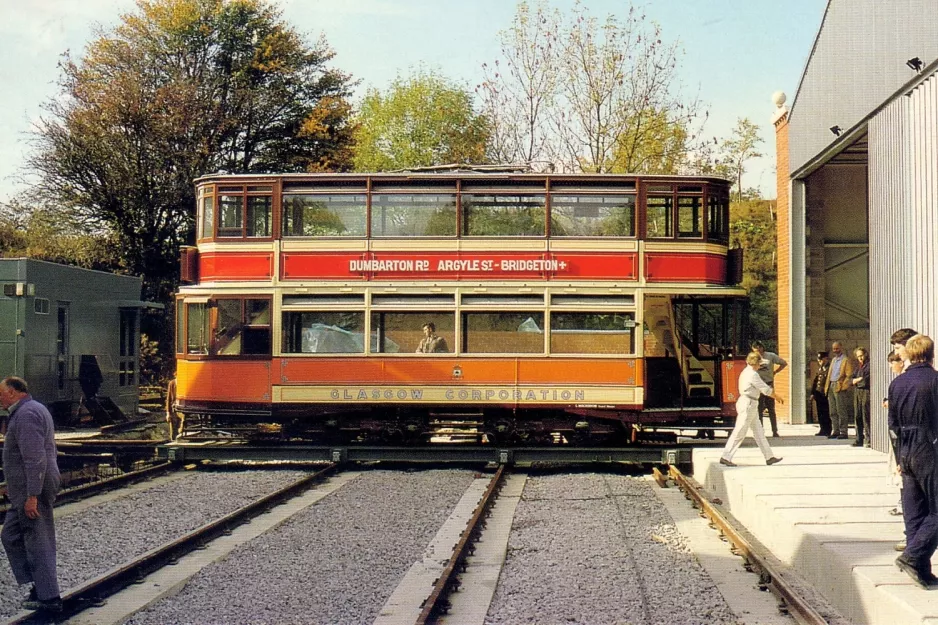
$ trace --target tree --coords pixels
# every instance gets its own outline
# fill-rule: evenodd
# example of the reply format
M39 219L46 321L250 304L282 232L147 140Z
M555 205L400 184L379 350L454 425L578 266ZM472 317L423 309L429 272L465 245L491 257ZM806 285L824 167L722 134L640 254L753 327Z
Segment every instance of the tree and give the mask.
M116 261L116 247L113 240L106 234L86 231L79 226L62 220L61 214L52 208L34 207L17 198L8 205L0 205L0 257L14 258L25 257L99 270L120 271L121 267Z
M742 286L748 290L750 299L750 326L752 337L773 344L777 338L777 268L776 245L776 222L770 217L774 212L774 200L757 199L731 203L730 212L730 237L734 246L742 247L744 251L744 269Z
M39 176L38 192L86 227L113 233L124 269L144 278L145 297L166 302L176 286L178 245L192 239L194 200L193 178L214 171L246 172L348 169L350 136L348 97L350 77L326 66L334 55L322 39L311 46L263 0L138 0L136 13L123 15L114 31L100 32L78 60L66 54L62 62L61 96L49 102L35 132L35 150L27 165Z
M356 171L380 171L454 163L468 163L477 164L485 162L489 131L486 118L475 112L470 91L451 82L434 72L420 70L407 79L397 77L384 94L376 89L370 89L363 100L355 134L356 147L354 164Z
M495 64L480 87L487 112L492 118L499 155L506 160L518 160L529 163L545 158L566 171L600 172L675 173L683 169L700 129L694 125L705 116L698 100L685 100L679 93L676 75L679 53L677 45L663 43L660 27L632 6L623 19L610 14L602 23L588 13L579 0L568 17L562 18L557 11L550 13L541 2L533 12L526 2L520 2L513 27L501 34L505 65Z
M764 156L756 149L764 140L758 135L758 127L747 118L740 118L732 132L731 137L723 141L721 147L724 155L723 159L727 170L731 175L736 184L737 201L742 201L744 193L742 185L742 177L745 171L745 164L748 160Z
M550 159L548 117L556 97L558 76L558 59L557 54L560 14L556 10L549 12L543 2L537 4L533 11L527 2L520 2L511 26L500 33L502 61L497 60L491 65L483 64L485 79L475 90L482 96L483 110L489 119L491 128L490 153L494 162L507 163L515 162L529 164Z

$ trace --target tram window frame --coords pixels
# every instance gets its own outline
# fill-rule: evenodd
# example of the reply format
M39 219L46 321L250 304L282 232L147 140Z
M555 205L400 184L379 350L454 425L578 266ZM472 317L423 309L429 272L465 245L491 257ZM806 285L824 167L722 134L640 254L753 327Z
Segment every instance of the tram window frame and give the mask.
M416 311L407 309L391 308L389 309L373 309L370 313L370 330L372 337L369 353L382 355L395 354L417 355L435 357L456 355L456 318L454 309L427 309ZM422 328L429 323L433 323L435 335L442 338L446 351L423 352L418 351L425 335ZM388 336L388 316L395 316L414 320L409 324L396 324L395 334ZM385 344L388 339L398 347L397 351L386 351ZM395 339L407 334L408 341L406 344Z
M650 192L646 195L645 202L645 235L646 239L673 239L675 230L674 225L674 214L675 204L673 192L666 193L658 192ZM663 219L663 234L652 234L652 224L659 224ZM656 213L653 218L652 209L652 201L662 200L662 206L655 206Z
M635 356L637 343L636 332L638 325L636 321L636 310L578 310L551 310L550 315L549 350L551 355L574 356L580 355L589 356L629 357ZM628 341L629 345L627 351L606 351L575 349L563 349L559 344L562 340L563 335L594 335L628 334ZM585 327L589 325L604 325L597 319L593 319L586 323L580 328L558 328L560 317L565 316L595 317L624 317L622 329L612 328Z
M636 193L591 193L551 192L550 197L550 238L637 238L637 213L638 199ZM628 232L624 233L615 232L608 234L593 232L584 234L580 233L569 234L562 231L562 222L557 218L558 212L571 222L571 226L577 226L577 208L596 208L597 218L601 217L602 209L608 206L610 210L608 215L602 218L601 225L611 219L613 225L622 224L626 225ZM612 204L613 200L627 199L631 200L631 206ZM618 218L614 211L620 211L625 208L627 222ZM572 217L563 214L565 209L572 209L574 213ZM589 218L581 215L582 220ZM585 206L576 206L582 202Z
M175 353L178 355L185 354L187 346L186 335L186 316L185 300L182 298L176 298L175 321L176 328Z
M480 190L463 191L460 196L461 237L495 238L546 238L547 228L547 191L522 191ZM479 206L490 208L487 217L502 217L505 223L498 227L509 229L520 219L520 209L532 209L540 212L526 218L530 224L539 224L536 232L533 225L527 230L514 229L509 232L480 231L472 231L476 223L484 220L481 216L473 217L473 198L486 198L487 203ZM527 207L525 200L537 199L541 202ZM501 200L503 205L499 206Z
M318 325L324 328L334 328L341 330L339 336L346 336L341 333L346 333L350 335L359 334L364 337L366 330L366 311L360 308L352 309L330 309L283 310L281 314L281 354L292 356L323 356L327 357L344 356L361 356L366 353L365 342L363 337L361 348L353 351L346 350L338 351L303 351L304 344L318 346L320 337L314 337L312 333L304 337L306 327L303 321L303 315L319 315L328 321L330 317L343 315L347 318L358 317L358 324L353 326L354 331L335 323L310 323L308 329L312 330L314 326ZM336 341L348 346L350 339L354 345L356 340L352 335L348 340L344 338ZM341 324L341 319L334 320Z
M187 301L185 305L186 309L185 334L185 352L187 356L204 357L209 357L212 331L211 324L210 301L193 302ZM194 318L198 314L199 318Z
M274 183L245 183L238 185L218 185L214 187L214 239L228 240L272 241L277 231L277 212L274 198L279 194ZM263 231L258 234L257 229L258 224L262 224ZM227 219L231 219L231 224L224 224ZM258 213L258 203L261 209Z
M676 237L684 239L691 238L704 239L704 209L703 196L699 194L678 194L676 205L677 216L676 223ZM684 228L686 222L690 224L691 228L689 231ZM686 213L690 211L689 220Z
M317 191L311 190L297 191L292 189L288 192L284 192L281 197L282 229L282 236L289 239L304 238L366 238L368 230L368 195L365 191L346 193L331 191ZM333 217L346 231L336 232L309 233L305 232L307 222L306 215L307 207L312 211L321 210ZM309 206L292 206L296 198L307 198L314 202L318 201L323 203L323 207ZM324 226L313 221L310 226L311 231ZM305 231L298 233L294 230L301 226ZM303 211L302 219L298 219L298 211Z
M207 191L200 199L199 229L198 240L207 240L212 238L215 220L215 213L214 208L215 196Z
M471 355L548 355L547 311L542 308L537 310L523 310L519 309L503 310L461 310L460 315L460 328L461 332L459 350L460 354ZM503 350L488 351L474 348L473 341L471 334L488 330L474 330L469 318L487 316L492 317L498 315L514 315L527 317L515 326L519 328L529 320L533 319L538 331L527 331L515 330L513 334L537 334L540 338L540 349L518 350L511 351ZM506 342L507 337L497 337L494 341L490 340L485 345L495 343L502 344ZM511 334L511 332L503 332L503 334Z
M273 311L272 298L268 296L233 296L213 298L210 302L211 315L210 339L210 356L225 359L240 358L238 359L270 358L272 351L272 323ZM233 318L233 326L219 329L222 307L231 302L238 302L238 316ZM249 302L266 304L266 322L258 322L257 317L250 317ZM229 345L238 345L238 353L225 353L220 346L220 336L231 334ZM250 345L250 351L244 351ZM238 344L233 340L239 339Z
M456 189L428 192L416 187L412 192L380 192L372 191L371 195L369 219L370 229L371 238L456 238L458 233L458 217L460 209L460 199ZM406 224L399 224L395 231L387 226L389 216L393 219L394 214L402 215L408 218ZM421 224L427 229L420 233L415 232L409 233L405 231ZM412 205L391 203L393 199L403 200L408 197ZM430 228L439 226L444 227L442 232L431 232ZM447 197L452 203L439 200ZM428 199L433 197L437 202L433 202ZM421 204L420 200L425 200L427 204Z
M707 238L711 241L725 243L729 242L729 196L723 194L710 192L707 197Z

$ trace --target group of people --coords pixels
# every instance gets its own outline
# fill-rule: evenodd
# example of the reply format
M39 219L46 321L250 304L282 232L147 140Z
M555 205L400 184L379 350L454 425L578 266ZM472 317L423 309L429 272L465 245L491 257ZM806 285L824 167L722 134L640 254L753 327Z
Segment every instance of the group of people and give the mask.
M853 351L854 359L846 354L840 341L833 341L830 353L820 351L817 355L818 369L811 384L811 393L815 403L817 418L820 428L816 436L826 436L831 439L848 439L848 426L852 414L856 423L856 431L855 446L870 446L870 416L871 396L869 352L865 347L858 347Z
M895 547L902 551L895 564L921 587L927 589L938 589L938 577L932 573L931 559L938 547L938 373L933 366L935 351L933 339L908 328L902 328L891 335L892 348L888 361L895 377L882 404L888 409L888 430L892 445L891 463L901 480L900 505L890 512L903 516L906 540ZM856 362L845 354L841 342L833 342L830 355L824 351L817 355L819 367L812 384L821 430L818 434L846 440L850 400L856 416L857 436L854 445L870 445L870 375L869 352L861 347L853 351ZM754 350L746 357L747 367L740 376L738 384L737 421L721 456L720 463L725 466L736 466L732 458L750 429L768 465L781 461L769 446L759 418L759 397L769 397L782 404L772 385L759 375L767 360L764 350ZM769 364L773 374L782 369Z

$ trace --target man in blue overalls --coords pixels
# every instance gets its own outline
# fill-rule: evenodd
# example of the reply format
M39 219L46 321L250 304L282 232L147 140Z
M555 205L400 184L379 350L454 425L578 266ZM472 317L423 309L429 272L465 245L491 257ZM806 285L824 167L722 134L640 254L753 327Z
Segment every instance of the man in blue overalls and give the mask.
M930 559L938 547L938 425L938 374L932 366L934 355L934 343L929 337L919 334L908 340L905 349L910 364L904 374L899 376L890 384L888 398L888 428L895 434L897 443L897 460L902 477L902 503L907 541L905 550L896 560L897 566L904 571L920 586L927 589L938 588L938 578L932 572Z
M53 420L47 408L33 399L24 380L16 377L8 377L0 381L0 406L9 411L2 456L8 496L11 505L6 515L0 536L16 581L20 584L33 583L30 595L23 604L24 608L57 612L62 609L56 573L56 541L52 507L60 485L60 477L57 465Z

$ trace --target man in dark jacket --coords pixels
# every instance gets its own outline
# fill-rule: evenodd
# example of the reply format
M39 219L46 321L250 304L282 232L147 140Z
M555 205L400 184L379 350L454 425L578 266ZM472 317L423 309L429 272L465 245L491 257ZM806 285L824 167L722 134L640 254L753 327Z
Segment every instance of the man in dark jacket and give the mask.
M60 477L57 465L53 421L48 409L29 395L26 381L16 377L7 377L0 382L0 405L9 412L3 448L3 470L7 485L7 493L11 506L6 515L0 536L16 581L20 584L33 584L30 595L23 604L23 608L59 611L62 607L56 573L56 547L53 514L53 504L60 485Z
M932 572L930 559L938 547L938 443L938 374L931 365L934 358L934 343L929 337L919 334L908 340L905 347L906 355L910 363L905 373L899 376L890 384L888 399L888 418L889 428L896 438L897 460L902 477L902 502L906 536L906 549L896 560L897 566L923 588L938 588L938 578Z

